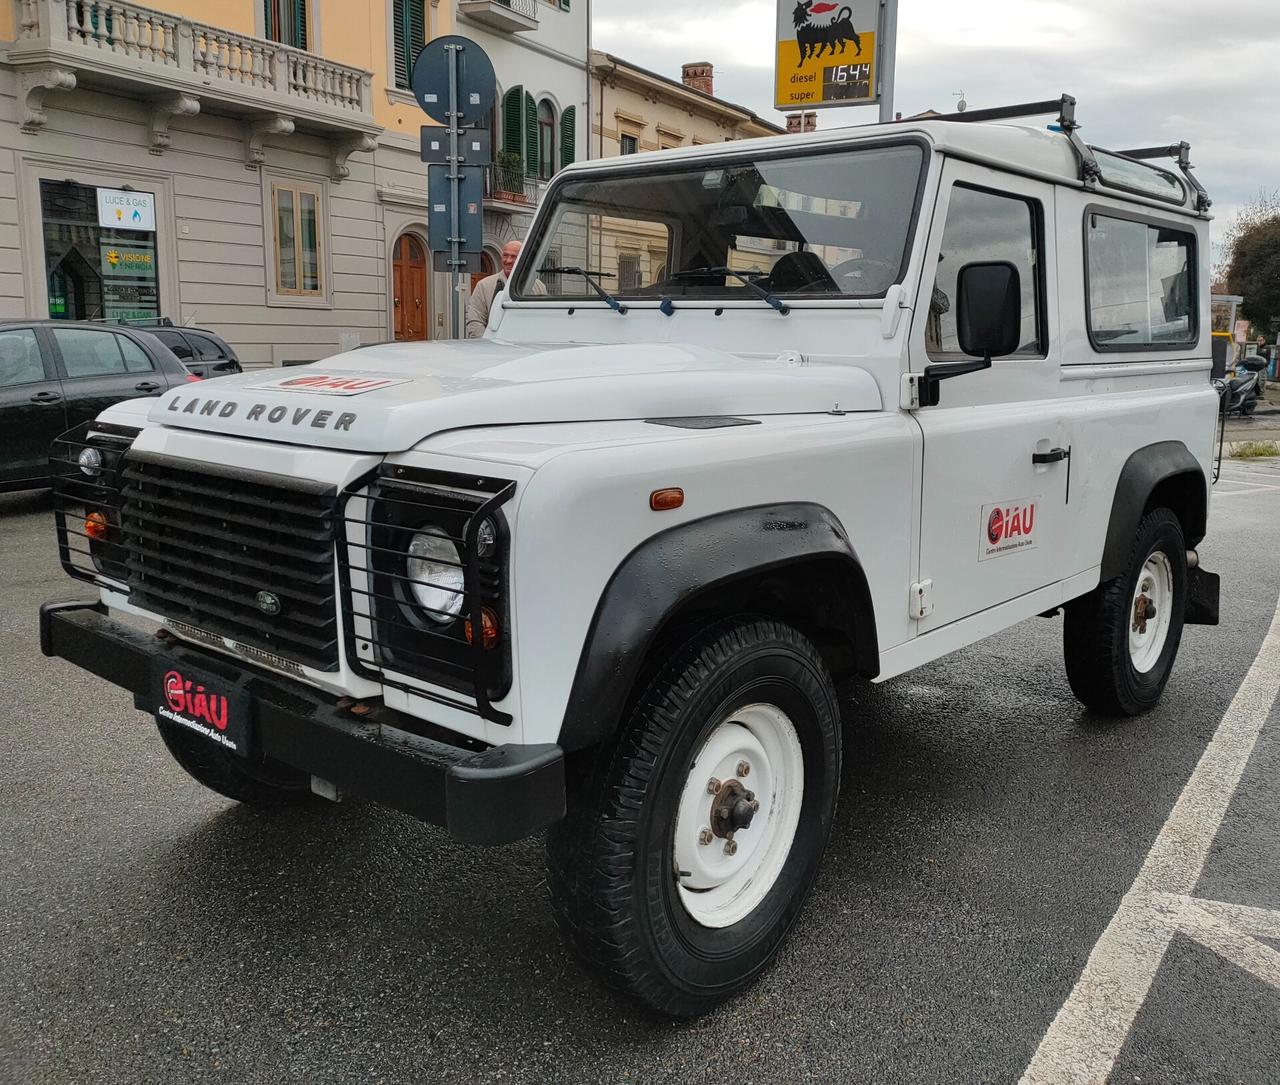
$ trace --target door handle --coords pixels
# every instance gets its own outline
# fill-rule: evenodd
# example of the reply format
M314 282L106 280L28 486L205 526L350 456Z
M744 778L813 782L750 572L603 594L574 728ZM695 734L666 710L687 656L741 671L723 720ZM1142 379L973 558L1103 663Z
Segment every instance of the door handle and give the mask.
M1057 447L1043 453L1038 452L1033 453L1032 460L1033 464L1047 464L1069 459L1071 453L1069 448Z
M61 394L51 391L46 390L35 393L30 396L30 401L39 404L51 404L60 402L62 398Z
M135 385L135 389L141 392L148 393L156 391L162 386L159 383L151 381L142 381Z

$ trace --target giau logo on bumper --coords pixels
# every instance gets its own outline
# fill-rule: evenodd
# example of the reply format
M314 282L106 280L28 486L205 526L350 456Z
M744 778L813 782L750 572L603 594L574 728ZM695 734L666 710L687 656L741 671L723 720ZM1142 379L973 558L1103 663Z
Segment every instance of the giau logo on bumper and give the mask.
M984 560L1015 551L1035 548L1037 544L1036 527L1037 512L1040 496L996 503L983 506L980 519L980 537L979 560Z

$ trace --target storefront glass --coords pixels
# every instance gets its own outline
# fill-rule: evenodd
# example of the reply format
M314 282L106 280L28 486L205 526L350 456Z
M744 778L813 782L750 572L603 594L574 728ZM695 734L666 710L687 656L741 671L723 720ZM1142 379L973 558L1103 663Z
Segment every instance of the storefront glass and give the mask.
M154 320L159 314L154 198L153 194L91 187L72 182L41 180L41 200L50 318L74 320Z

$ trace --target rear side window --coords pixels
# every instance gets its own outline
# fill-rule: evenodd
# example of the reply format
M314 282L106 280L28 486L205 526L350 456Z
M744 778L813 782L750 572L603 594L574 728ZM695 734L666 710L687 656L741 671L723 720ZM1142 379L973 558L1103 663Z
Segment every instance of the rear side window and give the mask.
M1198 337L1194 273L1195 265L1195 234L1171 226L1090 211L1086 220L1086 246L1089 332L1096 351L1150 350L1191 347Z
M155 330L153 334L180 359L187 360L193 357L193 350L181 334L173 331Z
M1009 261L1018 269L1021 289L1022 339L1017 355L1039 356L1046 353L1040 268L1039 203L1020 197L956 184L950 198L926 327L926 345L929 355L960 355L956 308L958 272L970 262Z
M213 361L226 360L228 356L224 350L215 342L207 336L188 332L187 337L201 360Z
M50 330L62 356L67 376L73 378L119 375L124 373L150 371L152 366L145 353L133 342L120 335L104 330L67 328Z
M10 331L0 332L0 388L42 382L47 379L36 337L30 328Z

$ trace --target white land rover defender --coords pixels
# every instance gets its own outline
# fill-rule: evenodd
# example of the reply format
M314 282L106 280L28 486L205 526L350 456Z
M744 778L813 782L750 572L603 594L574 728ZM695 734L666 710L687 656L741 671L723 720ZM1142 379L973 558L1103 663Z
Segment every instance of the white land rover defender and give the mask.
M796 921L819 866L841 783L840 679L887 680L1023 620L1065 608L1065 670L1078 699L1099 713L1137 715L1161 697L1186 622L1217 622L1217 577L1198 568L1214 458L1217 399L1210 381L1208 201L1181 146L1111 153L1084 144L1068 98L1014 109L575 163L555 178L483 341L382 344L307 367L223 378L115 406L56 445L58 543L66 570L98 587L94 601L42 608L42 648L132 691L179 764L200 782L240 802L287 805L351 792L439 825L464 842L501 843L546 830L550 893L563 933L604 980L670 1015L698 1015L759 975ZM1048 129L1015 118L1058 113Z

